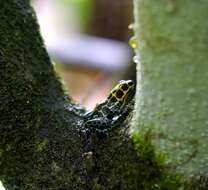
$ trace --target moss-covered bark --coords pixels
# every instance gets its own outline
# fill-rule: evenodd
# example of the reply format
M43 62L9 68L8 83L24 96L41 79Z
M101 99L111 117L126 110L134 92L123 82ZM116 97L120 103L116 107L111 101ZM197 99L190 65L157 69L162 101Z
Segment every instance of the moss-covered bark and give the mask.
M161 0L157 1L153 0L135 0L135 9L136 19L135 24L136 37L138 41L137 55L138 69L142 71L137 73L139 78L137 93L137 110L135 126L140 132L144 134L148 131L153 143L159 152L162 152L167 155L168 161L176 171L184 174L188 176L196 175L195 179L198 179L200 184L196 185L193 189L208 189L207 183L208 147L208 122L207 118L208 108L208 101L207 97L208 91L208 85L207 81L208 75L208 24L207 20L208 14L208 1L204 0L199 1L191 0Z
M32 9L28 6L28 1L19 0L10 0L6 1L1 1L0 12L0 87L0 179L8 190L12 189L42 189L56 187L56 184L61 183L60 187L64 187L69 177L74 177L77 181L76 175L68 175L73 172L71 166L75 165L74 160L77 159L80 149L77 132L75 129L70 127L76 122L74 116L64 107L69 100L64 97L60 82L56 79L53 69L42 42ZM78 147L74 154L67 154L75 149L73 143ZM63 167L70 168L63 171Z
M125 132L128 127L125 122L116 130L111 133L109 137L102 139L97 138L95 135L88 135L80 131L81 123L84 121L78 112L84 111L76 107L64 93L60 83L57 79L40 37L33 10L29 6L28 0L2 0L0 7L0 123L0 178L7 190L52 190L56 189L69 190L84 190L91 189L98 190L123 189L127 190L144 189L148 190L153 189L175 189L178 185L178 181L175 177L166 172L161 160L156 157L153 148L147 139L135 135L133 141Z

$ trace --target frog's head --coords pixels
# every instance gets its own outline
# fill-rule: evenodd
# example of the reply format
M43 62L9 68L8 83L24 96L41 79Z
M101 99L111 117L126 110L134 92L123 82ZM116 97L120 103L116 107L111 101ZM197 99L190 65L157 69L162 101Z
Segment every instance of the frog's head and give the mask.
M120 80L119 83L119 87L124 91L128 91L134 88L134 82L131 80Z
M133 94L134 90L134 84L132 80L120 80L118 85L111 91L111 93L110 97L112 97L111 101L113 101L113 100L120 103L122 105L126 102L126 98L127 100L129 96Z
M131 80L120 80L119 82L117 95L119 95L119 90L123 92L124 93L123 98L124 99L128 98L126 97L133 93L134 89L134 82Z

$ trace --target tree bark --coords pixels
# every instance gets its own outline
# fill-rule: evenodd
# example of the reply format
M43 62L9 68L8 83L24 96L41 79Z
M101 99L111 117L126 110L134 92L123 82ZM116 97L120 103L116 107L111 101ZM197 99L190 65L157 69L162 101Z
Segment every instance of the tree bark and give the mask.
M208 25L207 21L208 13L208 1L193 1L161 0L157 1L151 0L135 0L135 30L138 43L136 61L138 62L137 66L137 70L142 72L137 72L138 82L136 100L136 106L137 112L135 117L136 121L134 125L143 135L148 133L157 152L161 152L167 156L167 162L172 164L174 170L184 175L193 179L198 179L198 185L194 186L193 189L208 189L207 171L208 161L208 122L207 118L208 108L208 102L207 98L208 86L207 80L208 76Z
M39 33L39 28L37 24L35 15L29 4L29 0L9 0L5 1L1 1L0 12L0 122L0 178L7 190L52 190L56 189L69 190L75 190L128 189L155 189L159 186L163 189L167 189L167 186L175 187L174 175L167 174L161 162L156 159L152 146L137 135L131 139L126 131L128 131L130 117L117 128L110 133L109 137L101 138L92 133L88 134L82 128L83 119L82 114L85 110L72 102L71 98L64 94L61 84L55 75L54 70L46 51Z

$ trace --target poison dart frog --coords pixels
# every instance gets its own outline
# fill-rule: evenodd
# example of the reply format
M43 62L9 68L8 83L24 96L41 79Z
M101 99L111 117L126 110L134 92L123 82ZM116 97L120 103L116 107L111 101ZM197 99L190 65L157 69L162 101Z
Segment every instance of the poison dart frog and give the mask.
M120 80L118 84L112 89L109 95L106 100L105 100L99 104L97 104L93 110L89 112L87 112L84 116L84 127L90 129L90 131L96 132L97 134L106 135L108 132L110 130L115 126L117 122L121 120L126 120L124 119L122 114L124 109L129 102L132 98L133 97L132 95L134 91L134 84L132 80Z

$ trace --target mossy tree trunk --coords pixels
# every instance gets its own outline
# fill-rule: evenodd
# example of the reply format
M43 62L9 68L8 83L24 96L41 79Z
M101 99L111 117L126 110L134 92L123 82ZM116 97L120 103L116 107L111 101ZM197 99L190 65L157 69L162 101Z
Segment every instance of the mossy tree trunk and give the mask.
M157 1L153 0L135 0L135 25L136 37L138 41L137 56L137 61L138 75L137 101L136 105L137 109L135 126L141 133L149 135L158 152L162 152L167 156L167 160L177 172L184 174L189 177L194 175L201 184L193 189L208 189L208 181L206 177L208 172L208 106L208 100L207 96L208 92L208 24L207 20L208 14L208 1L204 0L200 1L190 0L161 0Z
M100 139L96 135L86 133L82 129L83 118L81 114L84 110L73 104L70 98L64 94L61 84L55 75L53 68L43 44L42 38L40 36L34 13L29 4L29 0L8 0L6 1L1 1L0 10L0 125L0 178L7 190L49 190L60 189L64 190L111 189L156 189L155 184L159 184L166 175L162 165L156 160L154 152L150 144L142 143L141 139L135 137L136 143L130 138L126 132L128 128L127 121L123 123L106 138ZM165 181L161 186L167 189L167 184L172 182Z

